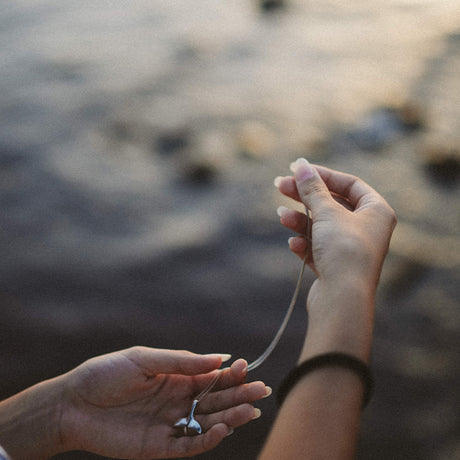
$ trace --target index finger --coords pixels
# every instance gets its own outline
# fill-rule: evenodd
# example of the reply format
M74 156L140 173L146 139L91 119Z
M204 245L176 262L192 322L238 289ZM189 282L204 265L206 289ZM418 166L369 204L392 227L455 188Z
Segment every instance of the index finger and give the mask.
M294 177L290 176L284 177L277 177L275 180L275 186L278 187L279 191L286 196L295 200L295 201L302 202L296 184ZM333 199L347 209L353 211L354 207L347 198L338 193L329 190Z
M355 209L360 208L367 204L382 200L381 195L365 182L359 178L355 176L337 171L322 166L314 165L315 168L330 191L339 194L348 200Z
M350 210L360 207L367 203L378 201L382 199L380 195L371 187L359 178L355 176L337 171L318 165L313 165L335 200ZM275 179L275 184L279 189L281 193L297 201L302 201L299 194L294 177L289 176L285 177L279 177Z

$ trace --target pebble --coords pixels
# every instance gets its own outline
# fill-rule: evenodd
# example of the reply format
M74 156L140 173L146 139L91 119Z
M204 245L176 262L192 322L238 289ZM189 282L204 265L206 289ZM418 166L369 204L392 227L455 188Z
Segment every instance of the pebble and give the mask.
M256 121L252 121L245 124L240 131L238 137L238 147L241 156L253 159L259 159L268 155L273 151L275 142L275 137L273 132L266 126L260 122Z
M190 130L186 127L180 127L176 128L172 128L168 130L165 130L157 134L154 144L155 149L161 154L168 155L177 153L185 150L190 146L191 142L191 135Z
M339 136L335 141L349 143L353 146L366 151L377 151L383 148L390 143L399 139L403 136L413 133L422 129L425 125L424 117L421 110L415 103L406 102L399 105L393 105L380 107L376 108L365 115L357 124L357 125Z
M113 140L119 141L121 142L129 140L133 137L133 128L131 123L125 120L118 119L112 122L109 127L109 137Z
M414 132L423 129L426 125L426 118L424 113L422 109L418 104L414 102L409 101L403 103L395 108L398 117L401 122L403 127L406 132Z
M217 176L218 171L215 165L208 161L204 160L197 160L191 162L184 168L183 175L183 179L188 183L196 185L209 185L214 182Z
M25 155L13 147L6 145L0 144L0 171L4 171L8 170L13 169L23 161L25 160Z
M438 184L447 187L454 187L458 185L460 176L460 148L453 145L452 146L439 144L438 145L428 146L425 149L423 153L423 163L425 171L432 180Z
M286 8L286 2L282 0L260 0L259 4L260 8L263 13L273 13L281 10Z

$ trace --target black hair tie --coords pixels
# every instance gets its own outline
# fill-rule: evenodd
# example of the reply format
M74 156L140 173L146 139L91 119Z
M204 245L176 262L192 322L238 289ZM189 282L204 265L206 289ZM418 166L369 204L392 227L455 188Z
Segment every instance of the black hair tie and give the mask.
M290 371L281 384L277 394L277 402L280 407L288 394L299 381L303 377L307 374L319 368L335 366L346 368L356 373L360 378L364 386L363 404L363 408L367 405L372 396L374 385L372 374L368 365L356 357L344 353L332 352L316 356L302 363Z

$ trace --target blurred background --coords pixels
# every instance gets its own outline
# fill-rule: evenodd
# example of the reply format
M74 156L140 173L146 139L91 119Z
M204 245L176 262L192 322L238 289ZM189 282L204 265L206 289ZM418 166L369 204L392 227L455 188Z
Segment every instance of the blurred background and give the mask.
M276 332L293 291L300 263L287 249L288 232L279 224L276 207L291 204L273 188L273 177L289 174L289 163L299 157L358 175L380 191L396 210L399 222L384 270L378 298L373 364L376 380L376 395L365 412L358 459L460 459L460 343L459 284L460 12L458 0L384 0L343 2L338 0L125 1L17 0L0 2L0 346L0 398L4 398L38 381L63 373L92 356L135 345L189 349L196 352L218 352L253 360L262 352ZM297 360L307 321L303 303L313 275L307 273L298 307L278 348L267 362L250 376L275 387ZM255 459L277 410L273 397L260 403L263 417L238 430L216 450L198 459ZM94 455L77 452L54 457L58 459L97 459Z

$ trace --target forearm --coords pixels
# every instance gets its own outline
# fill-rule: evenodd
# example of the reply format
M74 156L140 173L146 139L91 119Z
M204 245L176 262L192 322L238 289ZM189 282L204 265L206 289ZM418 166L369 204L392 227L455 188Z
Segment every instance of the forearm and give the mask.
M363 399L363 385L359 377L349 369L333 366L316 369L304 376L291 390L284 401L266 445L259 460L266 460L282 458L297 459L320 459L324 458L342 460L354 458L355 448L359 430ZM299 359L299 363L323 353L336 352L346 353L367 362L369 358L372 338L373 310L373 295L371 291L350 286L345 291L337 287L318 291L311 300L309 307L311 313L307 337Z
M60 377L37 384L0 403L0 443L5 449L13 460L39 460L46 459L60 452L60 441L59 430L61 387Z

